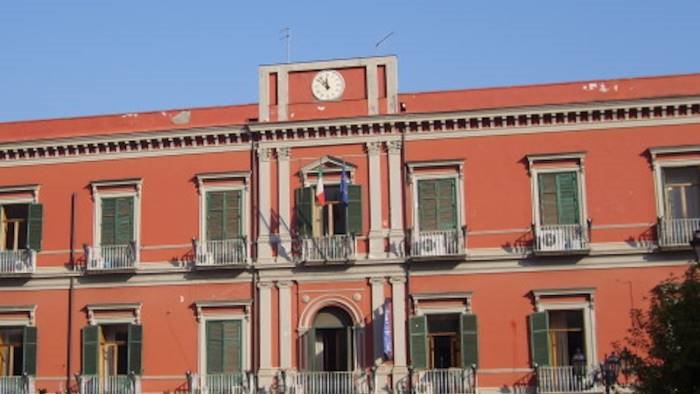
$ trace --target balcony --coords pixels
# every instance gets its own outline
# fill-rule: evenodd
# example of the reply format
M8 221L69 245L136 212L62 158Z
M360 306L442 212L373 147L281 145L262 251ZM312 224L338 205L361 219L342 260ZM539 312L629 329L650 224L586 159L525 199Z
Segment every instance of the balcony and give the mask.
M679 249L690 248L690 243L696 230L700 230L700 218L659 218L657 230L658 243L659 247L669 249Z
M355 260L356 248L356 241L354 235L343 235L336 235L316 237L300 238L301 246L300 261L306 263L343 263Z
M128 244L114 245L104 245L96 247L85 246L86 264L86 270L89 272L128 271L132 271L136 269L137 265L137 248L134 242Z
M241 394L252 394L256 392L256 386L253 373L242 373L220 374L212 374L202 375L191 373L187 373L188 391L191 394L216 394L220 393Z
M106 376L90 375L77 375L76 378L78 382L78 394L101 394L105 393L114 394L138 394L141 392L140 385L140 377L136 375L130 374L128 375L110 375Z
M410 257L415 260L456 259L462 258L465 254L464 239L464 230L453 229L451 230L444 230L409 232L410 246Z
M8 250L0 251L0 275L5 276L10 276L35 273L36 264L36 251L27 249L23 249L19 250Z
M451 368L449 369L439 369L417 370L412 371L411 376L411 394L470 394L475 393L475 369L471 368L466 369L462 368Z
M369 394L373 392L374 382L371 374L363 371L310 372L295 372L289 371L284 374L284 383L285 393L290 394L325 394L329 393L338 394Z
M568 225L546 225L534 226L534 236L535 236L533 248L534 253L540 255L584 254L589 253L588 236L588 225L574 224Z
M590 366L579 369L572 366L561 366L557 367L537 367L537 383L538 387L537 392L542 394L559 393L603 393L604 387L598 384L598 370L595 366Z
M0 377L0 393L35 394L35 386L34 377L26 375L20 376L4 376Z
M241 266L245 267L248 261L247 256L247 242L245 237L222 240L195 240L194 244L196 254L195 259L195 265L199 268L211 268L222 267Z

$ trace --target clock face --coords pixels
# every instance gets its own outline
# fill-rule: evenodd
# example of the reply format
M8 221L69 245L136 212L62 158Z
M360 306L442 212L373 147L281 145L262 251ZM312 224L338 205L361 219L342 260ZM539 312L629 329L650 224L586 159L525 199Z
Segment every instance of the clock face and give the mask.
M332 70L325 70L317 73L313 79L311 85L312 92L315 98L321 101L330 101L339 99L343 94L345 87L345 82L342 76L338 71Z

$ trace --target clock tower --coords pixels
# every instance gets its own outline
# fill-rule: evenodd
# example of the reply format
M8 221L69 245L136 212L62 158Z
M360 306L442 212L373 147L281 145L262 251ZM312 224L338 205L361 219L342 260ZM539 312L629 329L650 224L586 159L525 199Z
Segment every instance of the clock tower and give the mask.
M396 113L398 108L398 91L397 60L395 56L384 56L323 61L264 65L259 68L259 122L268 122L347 117Z

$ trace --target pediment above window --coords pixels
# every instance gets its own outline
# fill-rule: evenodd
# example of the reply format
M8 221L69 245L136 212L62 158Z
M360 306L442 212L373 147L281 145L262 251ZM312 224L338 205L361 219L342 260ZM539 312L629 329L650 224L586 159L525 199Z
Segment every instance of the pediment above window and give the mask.
M324 156L319 159L312 162L302 167L299 173L303 183L305 183L312 178L315 179L319 173L323 173L325 178L327 176L334 177L339 177L343 170L349 173L350 180L354 179L354 176L357 166L354 164L333 156Z

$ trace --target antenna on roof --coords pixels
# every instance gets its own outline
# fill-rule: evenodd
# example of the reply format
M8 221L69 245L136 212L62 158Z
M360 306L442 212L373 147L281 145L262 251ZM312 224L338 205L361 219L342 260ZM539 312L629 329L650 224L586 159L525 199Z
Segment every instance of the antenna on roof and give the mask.
M380 46L391 37L394 33L393 31L389 33L388 33L375 44L375 51L379 50Z
M283 35L280 39L285 40L286 48L286 63L290 63L291 53L291 28L289 27L285 27L279 32L284 34Z

